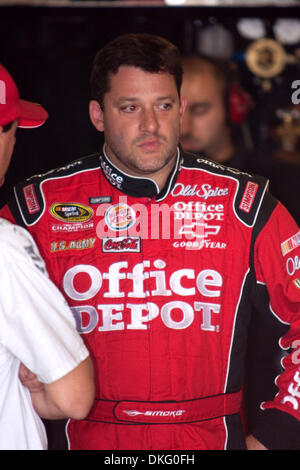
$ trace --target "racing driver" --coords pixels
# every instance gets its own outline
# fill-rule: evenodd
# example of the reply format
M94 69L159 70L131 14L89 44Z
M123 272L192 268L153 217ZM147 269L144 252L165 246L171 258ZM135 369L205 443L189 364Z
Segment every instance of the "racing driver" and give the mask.
M46 174L33 177L16 186L13 198L2 212L3 216L26 227L35 239L47 265L50 275L70 305L80 332L96 363L96 400L88 417L81 421L70 420L66 427L69 449L141 450L220 449L300 449L300 308L300 231L284 206L268 192L268 183L264 178L247 174L183 152L178 143L185 101L180 95L182 73L180 56L176 47L163 38L145 34L126 34L118 37L101 49L95 57L91 78L90 118L96 129L104 133L105 143L101 151Z

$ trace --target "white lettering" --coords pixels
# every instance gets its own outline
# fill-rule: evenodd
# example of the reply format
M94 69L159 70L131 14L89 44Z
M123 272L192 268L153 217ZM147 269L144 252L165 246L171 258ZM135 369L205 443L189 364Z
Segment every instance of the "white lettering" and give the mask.
M222 285L222 278L220 274L216 271L212 270L202 270L204 271L200 272L197 278L196 283L199 290L202 295L210 297L219 297L222 291L218 290L212 290L207 288L207 286L212 286L221 287Z
M125 305L131 310L131 322L127 326L128 329L132 329L136 330L143 329L147 329L148 327L147 323L155 318L159 315L159 309L157 305L150 302L146 304L129 304ZM148 312L143 316L143 311Z
M123 310L124 306L125 305L110 305L106 304L102 305L97 305L97 309L102 310L103 327L98 327L98 331L124 330L124 323L121 321L123 316L122 311L117 311L117 313L113 313L113 310Z
M195 288L186 288L181 285L181 280L183 277L187 277L189 279L193 279L195 278L195 274L194 270L190 269L183 269L176 271L171 275L170 280L170 286L174 293L176 293L182 296L193 295L195 295Z
M95 307L87 305L88 306L81 306L71 307L71 310L76 322L76 327L78 332L82 334L86 334L89 333L95 329L97 325L99 317L98 318L98 313ZM87 315L88 317L88 322L84 327L84 317L86 318Z
M199 190L197 183L193 187L190 185L185 185L181 183L176 183L171 193L174 197L183 196L197 196L202 198L207 199L211 197L222 196L227 196L229 191L228 188L220 188L218 187L214 188L209 184L203 184Z
M173 301L175 302L170 302L164 305L161 310L161 317L166 326L173 329L182 329L186 328L191 325L194 319L194 312L192 307L188 303L177 301ZM173 309L181 310L183 317L181 320L177 321L173 320L171 316L171 313Z
M287 259L286 266L287 272L290 276L294 275L296 271L300 269L300 260L298 256L296 256L293 258L291 257Z
M212 313L219 313L220 311L220 305L218 304L213 304L201 302L195 302L195 310L198 311L202 311L203 313L203 321L201 325L201 329L207 331L216 331L217 327L212 325L211 323L211 319Z
M128 268L128 263L126 262L116 262L118 263L113 263L109 268L109 272L103 274L103 279L108 279L109 281L109 291L104 293L103 296L106 297L122 297L126 294L124 292L120 292L120 285L119 281L126 278L126 273L120 273L119 271L124 268Z
M63 280L63 287L65 292L71 299L80 301L89 299L93 297L97 294L101 287L102 283L102 279L101 272L95 267L91 265L78 265L69 269L66 273ZM87 291L81 292L77 291L74 285L75 276L80 273L85 273L89 275L91 282L90 286Z
M296 105L300 104L300 80L294 80L292 83L292 88L297 90L293 92L291 98L293 104Z
M103 297L110 298L118 298L126 296L124 290L122 290L121 281L127 279L132 280L132 290L128 292L128 297L143 298L150 296L149 290L145 290L144 281L151 278L155 280L154 285L155 289L151 290L151 296L170 296L173 292L181 296L191 296L195 295L195 286L188 287L183 285L183 278L191 279L195 279L195 270L186 268L178 270L171 274L169 282L170 289L167 289L165 271L162 270L167 266L165 262L161 260L155 260L153 264L160 271L155 271L145 272L145 269L150 267L150 261L145 260L141 263L136 264L129 273L119 271L128 268L128 261L113 263L111 264L107 273L102 274L95 266L89 265L77 265L69 269L65 274L63 280L63 287L65 292L71 299L80 301L87 300L95 296L101 288L104 280L108 280L108 289L103 293ZM210 287L221 287L223 282L221 274L214 270L206 269L199 272L196 281L196 286L201 294L207 297L219 297L222 291ZM76 288L75 277L83 273L87 274L91 280L86 290L80 291ZM196 242L180 242L180 246L187 243L194 245Z
M147 330L151 321L160 316L165 326L171 329L180 330L187 328L192 324L195 318L194 311L202 314L200 318L201 322L200 327L202 331L219 332L219 326L212 325L212 314L220 314L220 305L216 304L201 302L194 302L194 308L186 302L178 301L173 301L165 304L161 307L161 311L155 303L150 302L143 304L136 304L128 303L125 307L129 310L128 321L125 325L124 318L124 304L98 304L96 308L90 305L71 307L72 312L75 319L78 332L82 334L87 334L92 332L97 326L99 322L99 314L97 308L101 314L102 322L101 326L98 326L98 331L118 331L127 329L132 330ZM292 387L289 393L296 393Z
M142 298L150 295L148 291L144 291L144 280L149 278L149 273L144 273L144 268L150 266L150 262L148 261L142 261L144 262L138 264L134 266L132 273L128 273L127 275L128 279L134 280L133 281L133 291L128 293L129 298L130 297Z
M166 286L166 281L165 272L163 271L150 271L149 276L155 278L156 280L156 289L151 291L151 295L159 295L168 296L172 295L172 291L167 289ZM154 262L154 266L158 269L162 269L166 267L166 263L162 260L155 260Z
M94 298L102 288L101 298L115 299L125 297L126 293L124 289L129 290L128 297L139 299L148 297L177 295L186 298L192 298L200 295L211 298L221 296L222 277L217 271L210 269L204 269L196 274L194 269L185 268L174 271L167 280L165 271L166 263L162 259L157 259L153 261L154 270L150 270L152 262L147 260L132 267L132 271L128 272L128 261L113 263L109 266L108 272L101 273L97 268L91 265L78 265L71 268L66 272L63 281L63 287L66 294L71 300L84 301ZM76 321L77 329L80 333L86 334L98 327L98 331L125 330L123 329L145 330L149 327L149 323L160 315L162 321L168 328L177 329L183 329L189 327L195 319L195 312L201 312L201 319L200 328L204 331L219 331L219 326L214 326L211 315L220 313L220 305L216 303L208 303L197 298L193 303L176 299L159 306L155 302L133 303L126 304L127 313L124 318L124 304L98 304L96 309L93 305L72 306L72 311ZM132 289L128 288L128 280L131 281ZM101 311L101 320L98 318Z

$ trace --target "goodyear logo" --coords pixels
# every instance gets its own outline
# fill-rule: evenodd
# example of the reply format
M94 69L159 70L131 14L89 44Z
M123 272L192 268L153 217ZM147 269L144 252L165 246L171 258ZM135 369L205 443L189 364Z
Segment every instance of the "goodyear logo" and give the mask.
M65 222L76 223L80 223L88 221L92 216L94 211L89 207L81 204L75 203L57 203L50 206L50 211L51 215L57 219Z

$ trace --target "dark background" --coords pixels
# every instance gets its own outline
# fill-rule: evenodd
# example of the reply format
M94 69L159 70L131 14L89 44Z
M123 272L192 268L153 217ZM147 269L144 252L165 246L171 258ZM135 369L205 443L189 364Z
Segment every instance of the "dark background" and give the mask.
M226 27L232 34L241 84L250 91L256 105L250 117L250 128L256 148L255 158L264 159L267 169L272 163L272 156L268 146L269 130L276 106L291 101L291 82L300 78L300 66L287 66L282 74L273 80L271 92L263 92L260 82L247 68L242 56L251 41L244 38L237 32L236 23L240 17L263 18L267 29L267 37L273 38L272 25L277 18L299 18L299 8L291 7L282 8L202 7L111 7L103 6L87 7L77 6L75 1L72 7L38 7L0 6L0 60L8 69L18 85L21 97L43 104L51 116L46 124L40 128L30 131L19 129L13 160L4 186L0 191L1 206L5 203L11 194L13 184L31 175L44 172L80 157L95 152L100 148L102 137L91 125L88 114L89 88L89 76L94 55L100 47L117 35L128 32L147 32L164 36L178 46L183 54L193 52L197 49L197 31L209 24L218 23ZM300 48L300 44L285 47L286 52L294 54ZM294 196L299 200L299 187Z

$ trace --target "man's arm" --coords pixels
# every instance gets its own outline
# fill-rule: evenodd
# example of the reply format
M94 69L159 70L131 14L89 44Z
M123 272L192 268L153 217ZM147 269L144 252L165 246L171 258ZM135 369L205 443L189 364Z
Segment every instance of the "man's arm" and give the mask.
M89 411L93 403L94 397L94 391L93 368L91 359L89 357L83 361L74 369L63 377L58 380L48 384L39 382L35 375L23 364L20 365L19 376L22 384L28 388L30 392L33 405L36 411L42 418L49 419L62 419L67 417L79 420L85 418Z
M250 435L246 438L247 451L248 450L268 450L266 447L262 445L259 441L254 438L254 436Z
M297 261L300 255L300 233L297 224L279 202L256 239L254 257L256 283L252 297L254 305L251 322L248 333L249 343L246 364L247 368L245 388L245 395L246 421L249 433L268 449L281 450L300 449L300 433L299 395L296 382L299 372L299 363L295 359L293 349L300 336L300 305L299 272ZM248 448L254 448L255 441L248 437Z

